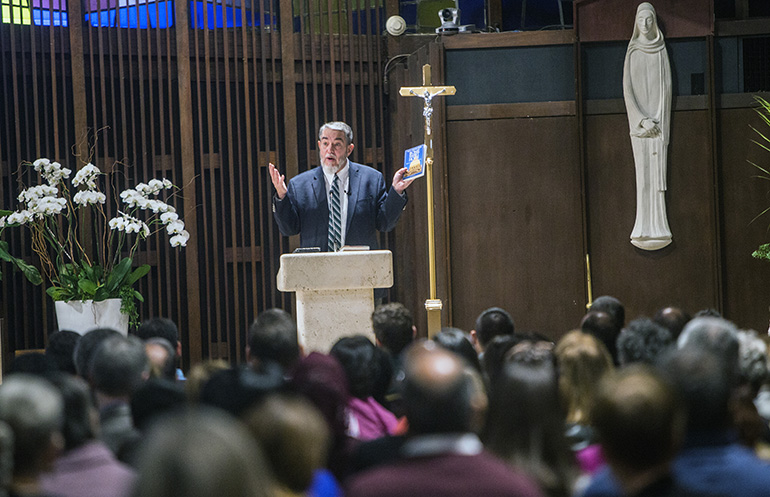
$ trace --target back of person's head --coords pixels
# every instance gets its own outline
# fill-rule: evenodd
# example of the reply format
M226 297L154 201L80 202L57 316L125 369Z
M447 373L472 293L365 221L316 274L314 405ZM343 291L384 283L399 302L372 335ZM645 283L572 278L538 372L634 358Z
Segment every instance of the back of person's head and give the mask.
M360 399L365 399L373 395L377 381L380 377L380 371L383 366L377 348L368 338L361 335L340 338L330 349L330 355L338 360L345 372L347 378L350 395Z
M591 303L590 311L599 311L606 312L610 315L617 330L621 330L625 325L625 309L621 301L614 297L605 295L597 298Z
M495 454L533 476L548 495L569 495L576 476L576 467L564 434L565 419L559 396L557 372L552 353L544 348L539 348L530 343L528 348L518 351L506 361L492 389L484 439L486 447Z
M131 412L134 425L138 430L145 432L156 419L168 413L177 411L187 407L187 399L184 389L179 383L161 378L151 378L141 384L141 385L133 394L130 401Z
M263 311L252 324L249 330L248 345L248 355L251 361L262 362L270 361L276 363L286 370L290 369L299 359L300 353L296 323L290 314L283 310L274 308Z
M405 360L405 377L403 387L404 407L409 424L410 433L419 434L450 433L466 432L472 429L473 414L471 400L473 389L471 378L464 373L464 363L460 357L430 341L422 341L409 348Z
M661 357L658 367L664 377L675 386L687 406L688 420L687 425L689 431L711 433L725 429L731 424L729 409L729 403L735 383L734 366L724 357L702 347L688 346L683 348L671 350Z
M91 382L94 390L111 397L130 397L149 375L149 363L143 342L135 336L126 336L119 335L105 339L98 347L94 353L90 365Z
M753 394L755 396L764 383L768 380L770 373L768 369L767 344L758 336L756 331L752 330L738 330L737 335L739 342L739 378L742 383L750 386Z
M158 337L155 337L145 340L145 349L150 366L150 376L154 378L161 378L170 381L175 381L176 377L176 360L175 351L170 342L164 338Z
M188 402L195 405L199 403L202 390L213 374L230 368L229 362L221 359L209 359L193 365L187 374L184 384L185 392Z
M159 317L154 317L142 322L140 326L136 329L135 335L142 340L146 341L152 338L162 338L168 341L176 351L177 342L179 341L179 334L177 325L171 319Z
M35 477L44 470L48 469L63 446L61 431L64 419L62 398L58 391L45 379L24 373L17 373L6 378L0 386L0 420L6 423L13 433L14 443L13 477Z
M709 317L714 318L723 318L722 314L716 309L712 308L706 308L697 311L694 315L693 318Z
M89 370L93 355L100 343L108 338L118 336L122 336L119 331L109 328L99 328L85 333L77 343L73 354L73 358L78 376L90 382L90 370Z
M213 373L201 390L199 400L201 404L219 408L237 417L242 415L246 410L263 400L266 396L282 389L285 384L282 367L275 363L265 363L258 371L246 366L238 366Z
M263 455L254 439L240 423L221 411L191 410L161 420L153 427L139 453L138 476L131 495L137 497L264 497L273 496L273 482Z
M581 331L588 333L594 336L605 345L613 360L614 364L619 365L618 355L616 346L617 340L622 328L617 326L617 321L607 311L590 310L582 319L580 325Z
M669 330L673 341L676 342L684 327L689 321L691 319L688 313L678 307L669 306L659 309L654 315L653 320L658 324Z
M721 357L726 361L728 369L737 374L739 354L739 342L737 334L737 327L731 322L720 317L694 317L684 328L678 339L677 344L678 348L697 347L708 350Z
M61 330L53 333L49 336L48 343L45 350L45 355L51 358L57 366L58 370L75 375L77 372L74 361L74 351L77 344L81 337L81 335L73 331L67 330Z
M481 373L481 367L478 355L472 344L468 335L463 331L457 328L445 327L431 339L441 346L459 355L472 367Z
M51 357L39 352L26 352L15 357L11 363L7 371L7 375L22 373L46 377L53 374L58 373L58 368L55 362Z
M378 306L373 312L371 317L373 329L375 337L383 347L395 356L399 354L413 341L415 333L412 314L403 304L394 302Z
M506 355L511 348L525 340L520 334L515 333L512 335L502 335L494 337L486 346L484 352L481 362L486 380L489 386L494 384L504 365Z
M639 362L651 365L655 363L660 354L673 344L671 333L666 329L648 318L637 318L629 323L627 327L623 329L617 340L618 357L621 365L625 366L632 363Z
M310 400L319 410L327 421L334 438L344 436L347 429L347 420L345 411L349 396L348 381L343 368L337 359L332 356L313 352L298 363L291 380L292 389Z
M96 438L98 426L96 410L88 384L81 378L67 374L54 376L50 380L62 396L64 408L64 421L62 433L64 437L64 448L65 452L81 446L85 443Z
M475 324L475 335L478 342L483 350L493 337L503 335L513 335L515 326L513 319L509 313L503 309L498 307L494 307L484 310L477 318Z
M600 383L595 396L591 417L596 434L605 456L611 466L616 466L630 472L641 472L672 460L682 442L685 430L685 408L675 389L665 381L648 365L636 364L627 367L612 375L605 377Z
M602 343L592 335L574 330L564 335L557 343L554 349L560 371L559 382L560 392L567 411L567 419L568 423L585 424L590 424L590 411L593 400L593 394L597 383L602 376L615 369L611 357Z
M322 415L308 400L296 395L277 394L270 396L258 406L248 411L244 416L244 422L263 450L277 483L298 494L305 492L311 484L314 471L325 466L330 440L329 429Z

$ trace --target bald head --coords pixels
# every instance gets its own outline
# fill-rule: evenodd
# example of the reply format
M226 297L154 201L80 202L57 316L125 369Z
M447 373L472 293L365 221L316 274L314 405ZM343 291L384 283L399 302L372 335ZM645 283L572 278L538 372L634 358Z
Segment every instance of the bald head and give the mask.
M411 433L445 433L469 431L471 419L471 402L472 384L470 379L464 372L464 365L459 356L438 346L434 342L424 341L415 345L408 351L405 362L404 399L405 409Z

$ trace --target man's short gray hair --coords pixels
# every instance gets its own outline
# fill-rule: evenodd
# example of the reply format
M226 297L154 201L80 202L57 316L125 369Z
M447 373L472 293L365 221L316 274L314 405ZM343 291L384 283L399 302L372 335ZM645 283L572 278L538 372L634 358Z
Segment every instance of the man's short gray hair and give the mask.
M347 141L346 145L350 145L353 141L353 132L351 127L347 124L343 122L335 121L337 122L330 122L326 123L320 127L318 139L321 140L323 133L324 129L328 128L333 130L342 131L346 137Z
M7 378L0 387L0 420L6 423L11 428L14 438L14 473L22 474L33 469L39 462L43 452L49 448L53 434L61 432L64 420L63 403L61 395L54 386L45 380L25 373L18 373Z

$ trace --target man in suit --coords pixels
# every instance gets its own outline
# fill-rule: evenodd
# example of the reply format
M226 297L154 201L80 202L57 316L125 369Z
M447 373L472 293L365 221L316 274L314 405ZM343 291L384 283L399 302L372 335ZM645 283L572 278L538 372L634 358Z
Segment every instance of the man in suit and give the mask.
M320 127L318 144L321 166L302 173L290 180L287 188L285 178L273 164L268 165L271 179L276 191L273 201L273 211L280 230L286 236L300 234L300 247L318 247L323 251L332 251L344 245L364 245L374 249L378 247L376 231L388 232L394 228L407 202L404 191L413 180L403 180L407 168L399 169L394 175L391 188L387 191L383 175L376 169L347 160L354 148L352 128L343 122L329 122ZM329 234L331 197L335 188L340 192L339 201L341 232L336 242L332 242ZM338 247L330 247L331 242Z

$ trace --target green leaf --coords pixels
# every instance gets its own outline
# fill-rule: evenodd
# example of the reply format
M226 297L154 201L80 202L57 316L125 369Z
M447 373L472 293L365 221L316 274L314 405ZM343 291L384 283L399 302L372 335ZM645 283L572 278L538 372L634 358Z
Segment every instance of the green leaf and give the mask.
M9 247L8 243L4 241L0 241L0 259L4 260L5 261L10 262L14 259L13 258L9 252Z
M100 286L97 290L93 296L93 300L97 302L100 302L105 300L108 298L112 298L110 294L104 286Z
M140 292L134 290L134 297L138 300L143 303L144 301L144 299Z
M5 210L0 209L0 216L7 216L13 213L13 211Z
M69 294L65 290L60 287L50 287L45 291L53 300L58 301L65 300L69 300Z
M145 264L135 269L127 279L125 283L126 285L130 286L132 285L141 278L148 274L150 270L150 265Z
M23 260L14 258L14 263L22 272L28 280L34 285L40 285L42 282L42 276L37 268L24 262Z
M756 258L770 261L770 244L762 244L757 250L752 253L752 257Z
M78 281L78 287L87 295L91 297L95 294L98 288L98 285L92 281L86 279L82 279Z
M126 257L119 262L113 269L107 279L105 285L110 293L114 292L119 289L131 268L132 258Z

